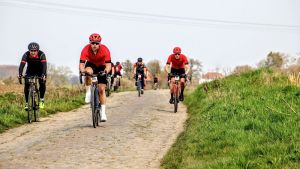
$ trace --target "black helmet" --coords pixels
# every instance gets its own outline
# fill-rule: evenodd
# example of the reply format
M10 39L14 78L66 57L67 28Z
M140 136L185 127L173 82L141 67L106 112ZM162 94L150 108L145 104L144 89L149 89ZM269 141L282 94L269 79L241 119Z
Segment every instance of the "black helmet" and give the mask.
M140 56L137 60L138 62L142 62L143 60Z
M28 50L39 50L39 44L35 42L31 42L28 46Z
M121 63L117 61L116 64L117 65L119 65Z

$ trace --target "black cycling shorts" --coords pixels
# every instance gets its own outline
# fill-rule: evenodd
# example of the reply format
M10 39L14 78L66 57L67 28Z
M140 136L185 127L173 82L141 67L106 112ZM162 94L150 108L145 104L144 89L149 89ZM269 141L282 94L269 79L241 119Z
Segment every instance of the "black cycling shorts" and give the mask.
M86 62L85 67L85 68L87 67L91 67L93 71L93 74L96 74L102 71L104 71L106 66L104 65L96 66L95 64L88 62ZM106 76L102 76L98 75L98 84L107 84Z

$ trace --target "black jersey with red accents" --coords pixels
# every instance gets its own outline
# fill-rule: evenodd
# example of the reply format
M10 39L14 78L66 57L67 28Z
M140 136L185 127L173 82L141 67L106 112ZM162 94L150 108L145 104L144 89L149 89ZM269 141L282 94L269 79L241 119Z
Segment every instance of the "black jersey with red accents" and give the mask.
M47 73L47 62L46 57L43 51L38 51L38 54L34 57L30 56L30 52L29 51L25 52L22 58L19 68L19 74L21 75L23 72L24 67L27 62L27 66L26 73L28 75L46 75Z

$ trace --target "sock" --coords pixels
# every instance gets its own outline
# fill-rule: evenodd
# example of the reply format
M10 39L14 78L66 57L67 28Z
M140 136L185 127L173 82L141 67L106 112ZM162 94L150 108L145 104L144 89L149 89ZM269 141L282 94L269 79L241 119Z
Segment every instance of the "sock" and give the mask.
M104 114L105 112L106 106L105 105L101 105L101 110Z

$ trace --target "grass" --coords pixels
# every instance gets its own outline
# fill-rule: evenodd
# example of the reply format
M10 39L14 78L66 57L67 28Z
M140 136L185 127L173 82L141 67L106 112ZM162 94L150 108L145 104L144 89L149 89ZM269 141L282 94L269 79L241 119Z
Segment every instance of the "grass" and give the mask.
M84 93L82 89L78 87L64 87L60 88L51 88L47 89L45 97L45 109L40 111L42 117L58 112L67 111L77 108L84 104ZM24 104L24 97L23 93L9 92L4 93L0 94L0 133L10 128L18 126L22 124L27 123L27 111L23 110Z
M238 75L233 75L221 80L217 80L207 84L208 91L206 93L203 85L199 86L194 92L186 97L185 103L188 108L189 117L186 123L185 131L178 137L176 142L169 151L162 161L162 168L171 169L177 169L181 168L188 169L209 168L213 169L230 168L281 168L285 169L294 168L300 168L300 88L290 84L287 76L266 69L262 69Z

